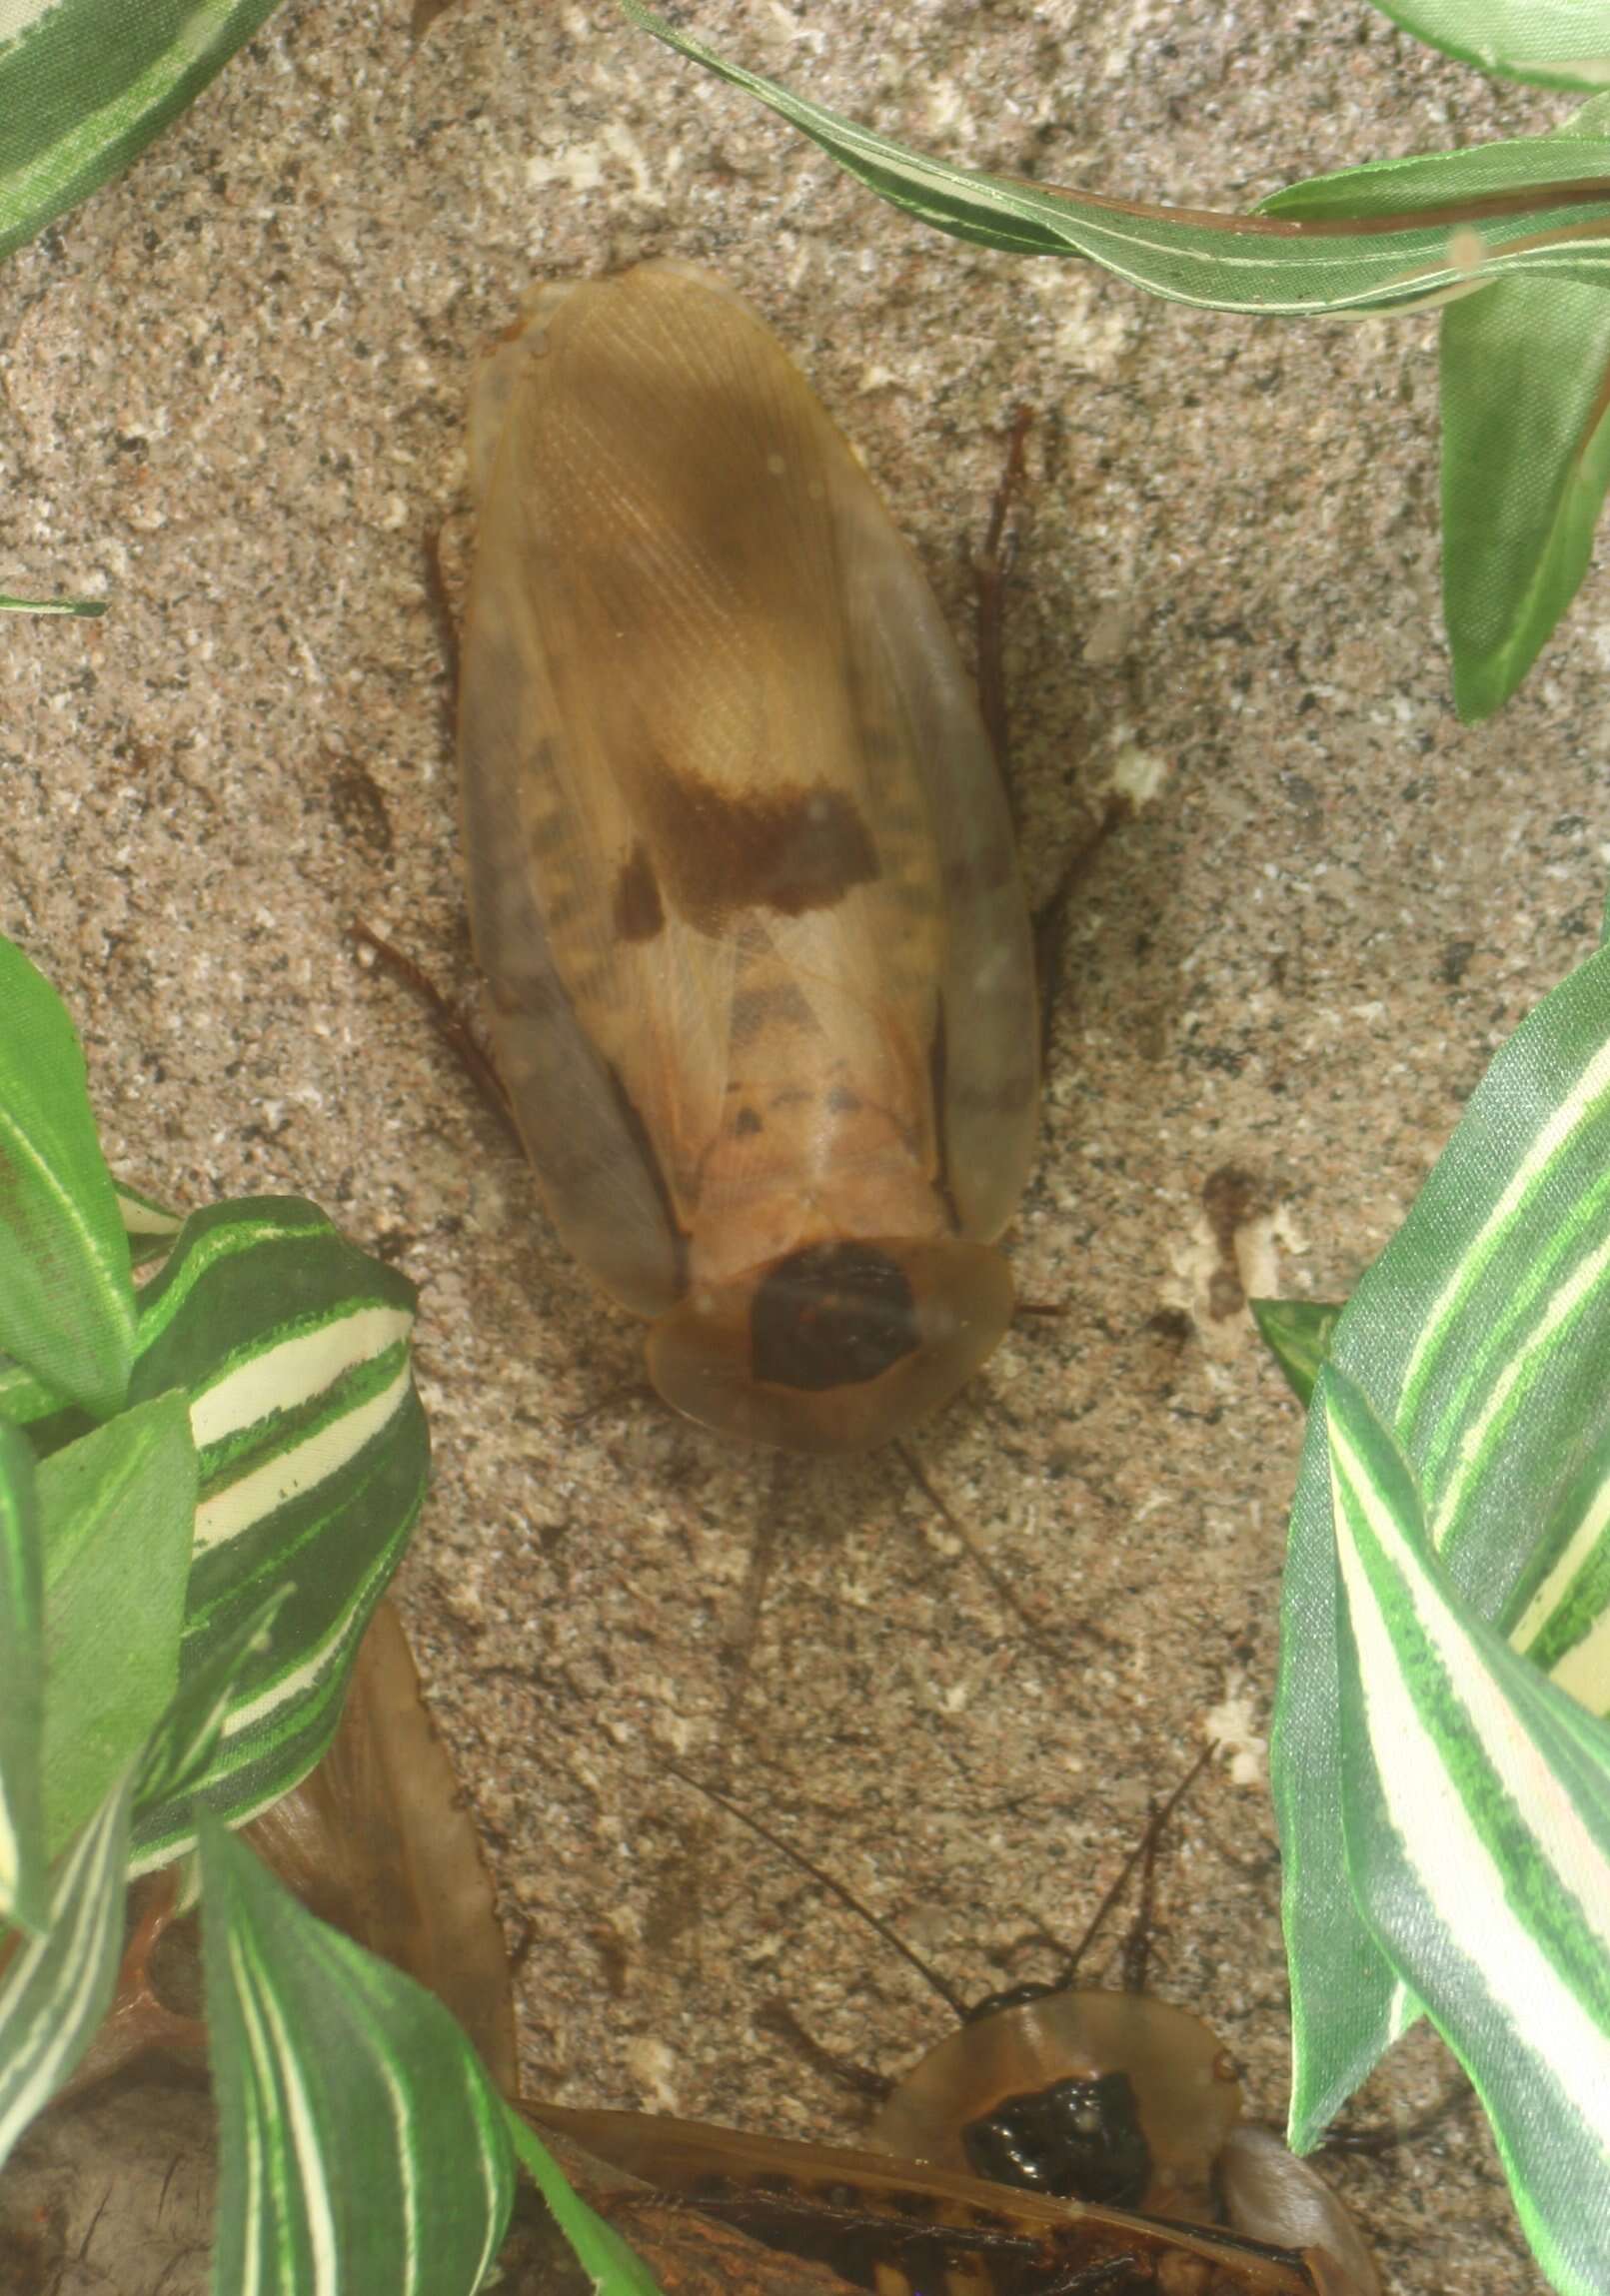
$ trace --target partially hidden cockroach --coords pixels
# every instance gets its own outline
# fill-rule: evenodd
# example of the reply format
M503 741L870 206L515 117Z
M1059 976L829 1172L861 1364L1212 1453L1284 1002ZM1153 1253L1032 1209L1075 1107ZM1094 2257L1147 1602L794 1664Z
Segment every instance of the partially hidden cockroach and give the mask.
M949 1397L994 1350L1012 1313L1013 1283L994 1243L1016 1208L1031 1159L1039 1094L1032 946L1004 787L973 696L931 590L850 450L769 330L727 286L685 266L656 262L604 281L543 287L481 372L473 403L469 459L478 530L461 667L460 752L472 930L490 992L497 1064L558 1230L603 1290L652 1325L646 1349L653 1384L674 1408L728 1435L805 1452L847 1452L894 1437Z
M1224 2046L1197 2016L1143 1993L1073 1986L1074 1966L1137 1863L1146 1873L1138 1928L1148 1919L1150 1868L1163 1824L1202 1765L1200 1761L1152 1819L1057 1982L1024 1984L968 2007L887 1925L768 1825L709 1786L702 1789L830 1890L900 1953L962 2021L887 2092L857 2155L781 2146L772 2174L803 2192L824 2189L835 2157L841 2191L857 2191L869 2216L898 2209L902 2177L905 2215L950 2208L985 2209L989 2190L1023 2237L1063 2219L1062 2270L1093 2272L1127 2252L1132 2277L1113 2276L1113 2291L1156 2287L1183 2296L1205 2291L1317 2290L1319 2296L1380 2296L1380 2283L1356 2225L1336 2194L1269 2131L1240 2124L1241 2092ZM674 2123L662 2139L648 2116L565 2112L556 2123L617 2165L698 2196L700 2174L723 2185L740 2178L736 2159L723 2165L719 2133ZM843 2271L844 2250L817 2250ZM875 2284L891 2296L899 2284L885 2276ZM728 2135L753 2156L757 2142ZM1213 2229L1227 2212L1230 2232Z

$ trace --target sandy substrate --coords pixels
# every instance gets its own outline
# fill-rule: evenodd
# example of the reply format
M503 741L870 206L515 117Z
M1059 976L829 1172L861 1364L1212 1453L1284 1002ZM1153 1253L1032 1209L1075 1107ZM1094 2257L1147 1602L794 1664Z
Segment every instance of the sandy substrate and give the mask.
M1301 1423L1243 1313L1246 1290L1343 1296L1398 1223L1493 1047L1592 943L1604 879L1608 591L1596 575L1524 695L1489 729L1457 725L1438 621L1434 325L1250 323L1159 306L1095 272L969 250L903 223L770 119L633 33L602 0L451 5L416 44L405 0L288 0L267 31L152 155L0 274L0 545L5 588L107 591L104 623L8 622L0 772L0 921L54 977L78 1017L115 1166L175 1201L302 1191L417 1280L437 1483L400 1589L439 1720L458 1751L520 1941L528 2081L569 2101L637 2104L795 2134L850 2135L856 2104L764 2022L778 1997L826 2045L892 2070L945 2029L943 2009L817 1888L668 1774L667 1757L723 1782L876 1907L966 1991L1047 1969L1028 1933L1076 1934L1145 1813L1211 1730L1230 1750L1196 1794L1164 1873L1156 1988L1210 2017L1244 2065L1257 2110L1282 2112L1288 2035L1265 1761L1281 1550ZM1041 1158L1011 1244L1023 1294L1065 1312L1015 1329L985 1377L924 1433L921 1460L970 1530L970 1557L892 1456L837 1469L737 1455L632 1393L638 1341L557 1246L526 1170L405 996L356 961L346 928L361 915L469 993L445 679L419 538L444 517L450 576L464 570L462 425L471 365L527 284L668 252L715 264L764 310L862 453L959 626L1004 420L1019 401L1040 410L1008 651L1028 879L1038 895L1119 790L1133 805L1083 874L1053 1029ZM699 30L829 102L972 163L1194 204L1236 206L1318 168L1547 125L1569 107L1432 60L1358 5L815 0L806 8L702 0ZM1342 2173L1396 2292L1537 2290L1488 2141L1469 2115L1425 2143ZM1362 2117L1412 2109L1438 2093L1448 2061L1422 2034L1372 2084Z

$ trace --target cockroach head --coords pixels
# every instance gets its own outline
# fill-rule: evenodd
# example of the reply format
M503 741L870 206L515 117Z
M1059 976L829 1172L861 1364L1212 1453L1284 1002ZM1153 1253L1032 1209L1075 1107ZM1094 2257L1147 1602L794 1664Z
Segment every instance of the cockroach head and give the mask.
M649 1373L659 1393L677 1410L730 1437L806 1453L847 1454L893 1439L947 1400L995 1350L1012 1313L1010 1273L996 1251L967 1241L859 1239L813 1243L723 1285L698 1287L653 1326L648 1343Z

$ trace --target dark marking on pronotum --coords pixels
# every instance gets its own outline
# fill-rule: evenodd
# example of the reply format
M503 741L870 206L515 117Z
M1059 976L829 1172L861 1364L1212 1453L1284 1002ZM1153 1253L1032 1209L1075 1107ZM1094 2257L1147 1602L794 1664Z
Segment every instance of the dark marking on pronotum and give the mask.
M630 856L619 872L614 896L614 922L617 933L625 940L635 943L651 940L664 928L665 914L658 884L648 850L641 840L635 842Z
M810 1245L774 1265L758 1289L751 1310L752 1363L756 1380L817 1393L874 1379L919 1348L920 1338L914 1298L906 1275L886 1254L863 1242Z
M744 792L725 788L698 773L657 760L637 777L635 794L660 864L663 892L676 912L705 933L719 934L736 912L754 908L795 916L833 906L855 887L876 880L881 868L871 832L853 798L827 785L775 784Z
M761 1132L764 1128L762 1116L753 1108L746 1105L738 1111L734 1126L735 1133L741 1137L752 1136Z

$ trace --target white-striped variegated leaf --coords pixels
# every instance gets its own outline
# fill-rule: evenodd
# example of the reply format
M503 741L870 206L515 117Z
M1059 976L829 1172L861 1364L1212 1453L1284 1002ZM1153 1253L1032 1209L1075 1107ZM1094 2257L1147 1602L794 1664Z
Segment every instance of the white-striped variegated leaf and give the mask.
M273 1589L291 1587L266 1654L247 1668L200 1799L234 1824L268 1804L310 1769L333 1733L356 1645L404 1550L424 1496L430 1451L408 1353L416 1296L407 1280L346 1242L317 1208L297 1198L270 1198L219 1206L189 1217L160 1271L142 1291L131 1395L179 1387L187 1393L201 1476L181 1659L180 1685ZM192 1838L184 1807L142 1811L133 1836L136 1871L165 1861Z
M0 1422L0 1924L11 1921L38 1931L48 1919L48 1867L43 1810L41 1737L43 1711L42 1577L33 1455L24 1438Z
M1411 1466L1356 1384L1334 1367L1321 1378L1344 1625L1341 1641L1342 1814L1353 1893L1367 1926L1478 2083L1529 2239L1555 2288L1578 2293L1610 2288L1610 1730L1555 1687L1455 1592L1434 1548Z
M1329 1361L1360 1390L1404 1454L1425 1513L1417 1569L1474 1651L1489 1629L1581 1712L1570 1738L1571 1710L1552 1698L1548 1732L1540 1732L1513 1687L1533 1676L1517 1667L1495 1674L1468 1762L1507 1775L1506 1730L1518 1745L1579 1748L1548 1773L1548 1808L1563 1795L1588 1833L1598 1826L1600 1718L1610 1711L1610 954L1600 952L1560 984L1499 1052L1399 1233L1361 1281L1332 1334ZM1377 1840L1365 1875L1361 1819L1344 1824L1346 1764L1361 1758L1342 1716L1342 1652L1356 1650L1365 1676L1392 1665L1405 1698L1420 1655L1406 1602L1383 1613L1392 1631L1363 1644L1349 1611L1356 1589L1340 1562L1325 1414L1312 1411L1290 1529L1272 1771L1281 1834L1295 2035L1292 2141L1309 2145L1424 2002L1465 2053L1498 2124L1524 2111L1530 2071L1502 2024L1486 2024L1477 1974L1461 2011L1446 1993L1443 1966L1420 1965L1412 1940L1439 1936L1441 1915L1430 1901L1388 1924L1373 1896L1368 1920L1357 1900L1393 1864L1402 1891L1421 1846L1411 1831L1400 1844ZM1499 1883L1464 1915L1489 1914L1495 1937L1515 1917L1541 1935L1551 1908L1524 1895L1542 1854L1518 1806ZM1516 2198L1541 2244L1547 2198L1530 2186ZM1553 2024L1541 1998L1532 2042L1548 2053ZM1610 2290L1610 2250L1597 2280L1564 2279L1561 2286ZM1610 2083L1598 2138L1610 2151ZM1572 1950L1605 1952L1584 1930ZM1390 1686L1369 1679L1365 1693L1386 1700Z
M131 1402L178 1388L187 1394L202 1476L181 1657L181 1684L269 1589L289 1581L294 1597L277 1625L273 1648L245 1681L203 1800L235 1824L287 1791L318 1759L335 1726L352 1657L418 1516L428 1472L428 1435L408 1359L416 1296L408 1280L349 1245L318 1209L298 1198L259 1199L213 1207L183 1222L125 1188L118 1195L136 1258L171 1247L160 1269L139 1289ZM0 1419L24 1427L47 1454L84 1432L85 1420L21 1367L0 1360ZM180 1811L151 1808L135 1822L136 1870L165 1862L191 1839Z
M1552 270L1610 280L1610 138L1574 139L1568 166L1547 139L1495 144L1325 179L1326 210L1301 217L1207 215L973 171L915 153L721 57L635 0L620 0L627 16L667 44L761 101L819 145L845 171L913 218L958 238L1020 254L1084 257L1159 296L1200 307L1271 314L1399 312L1467 290L1475 277Z
M0 1963L0 2164L33 2118L79 2062L113 1997L123 1936L131 1813L155 1794L171 1799L205 1773L243 1667L264 1648L283 1597L274 1595L219 1648L166 1709L152 1733L59 1863L41 1936L18 1939L10 1958Z
M0 1972L0 2163L82 2056L113 1997L123 1940L127 1848L135 1774L132 1764L61 1862L50 1896L46 1929L39 1936L20 1936Z
M171 1248L183 1224L182 1216L150 1197L122 1182L116 1182L116 1190L119 1213L128 1239L131 1261L136 1270L148 1267Z
M58 214L110 179L176 117L271 13L277 0L7 0L0 8L0 257L26 241Z
M514 2170L509 2134L495 2089L461 2030L433 1995L305 1911L241 1842L206 1821L201 1833L206 2004L220 2122L220 2181L213 2284L222 2296L335 2296L373 2290L392 2296L474 2296L501 2242L512 2201Z
M1 1345L58 1401L68 1400L101 1417L119 1410L125 1395L135 1328L129 1248L89 1105L83 1055L69 1017L55 992L16 945L0 936L0 1334ZM0 96L0 142L7 127Z

